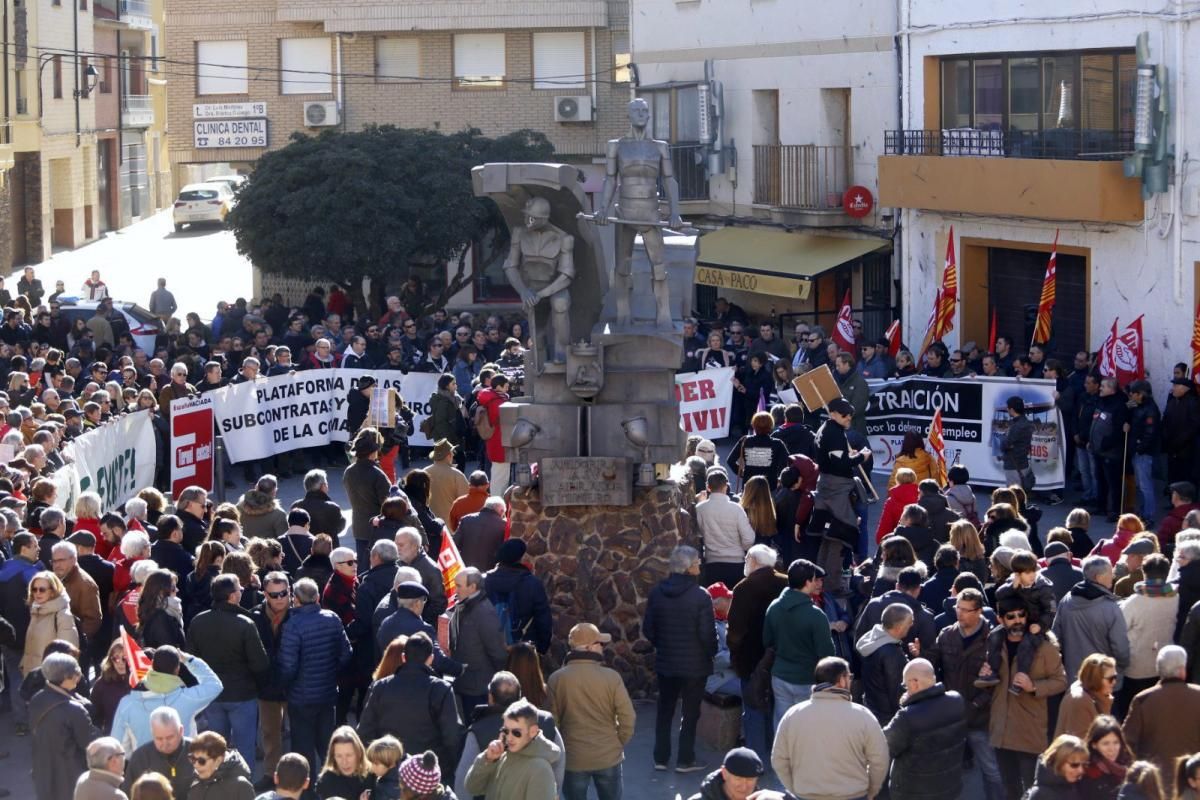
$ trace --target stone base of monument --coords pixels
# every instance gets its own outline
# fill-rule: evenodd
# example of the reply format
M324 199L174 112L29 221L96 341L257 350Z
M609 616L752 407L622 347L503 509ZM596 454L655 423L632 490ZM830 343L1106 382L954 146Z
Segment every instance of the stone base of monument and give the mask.
M652 588L669 574L669 554L678 544L696 545L691 515L685 508L691 504L691 494L676 484L661 484L651 488L633 488L633 503L627 506L594 505L543 507L538 487L514 490L510 499L512 537L524 539L528 547L527 558L546 587L554 619L554 640L549 658L555 668L564 661L568 632L577 622L592 622L614 639L606 649L606 661L620 673L633 697L647 697L653 688L654 650L642 636L642 622L646 602Z

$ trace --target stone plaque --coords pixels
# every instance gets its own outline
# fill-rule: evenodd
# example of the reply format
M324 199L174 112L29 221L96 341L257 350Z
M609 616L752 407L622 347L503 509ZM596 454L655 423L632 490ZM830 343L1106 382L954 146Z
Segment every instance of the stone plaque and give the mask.
M543 506L578 506L589 505L625 507L632 503L632 474L628 459L616 457L569 457L565 458L543 458L540 462L541 501Z

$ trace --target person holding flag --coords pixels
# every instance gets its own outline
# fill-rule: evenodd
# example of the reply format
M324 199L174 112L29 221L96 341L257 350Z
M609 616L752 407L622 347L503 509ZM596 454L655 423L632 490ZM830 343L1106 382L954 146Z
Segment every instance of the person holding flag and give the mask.
M135 665L144 663L145 656L128 632L123 630L122 635L125 645L131 681L137 679L132 691L120 701L113 722L111 734L130 752L153 739L151 728L151 717L155 710L164 706L174 709L185 726L185 736L197 735L196 717L214 701L223 689L222 682L206 662L197 656L187 654L170 645L156 648L147 670L138 677L140 671ZM184 667L195 680L195 685L188 686L180 674Z

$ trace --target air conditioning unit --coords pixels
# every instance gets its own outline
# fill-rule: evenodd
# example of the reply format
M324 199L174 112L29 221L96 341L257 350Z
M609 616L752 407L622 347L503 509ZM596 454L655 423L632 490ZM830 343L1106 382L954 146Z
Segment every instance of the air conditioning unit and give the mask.
M582 96L558 96L554 98L555 122L566 123L589 122L593 121L593 108L590 95Z
M339 107L337 101L304 102L304 126L309 127L325 127L338 125L340 121Z

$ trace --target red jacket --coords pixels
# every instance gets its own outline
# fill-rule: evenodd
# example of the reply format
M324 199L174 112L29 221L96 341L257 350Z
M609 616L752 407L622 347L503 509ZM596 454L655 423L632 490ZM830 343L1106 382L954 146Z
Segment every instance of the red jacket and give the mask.
M500 406L510 398L507 394L487 388L481 390L478 394L478 402L487 408L488 419L494 430L493 436L486 441L486 450L489 461L493 463L506 463L506 459L500 431Z
M1195 509L1200 509L1200 503L1191 503L1172 508L1161 521L1156 531L1162 550L1173 546L1176 535L1182 529L1184 521L1188 513Z
M917 503L919 495L918 483L896 484L889 492L883 507L876 533L876 542L878 543L885 537L893 532L899 523L904 509L907 505Z
M816 462L804 454L794 454L789 457L789 465L800 473L801 483L798 492L800 496L798 501L795 521L802 532L806 530L814 505L813 493L815 489L819 475L819 468Z
M1118 529L1112 538L1102 539L1093 549L1090 555L1101 555L1106 557L1112 564L1116 565L1124 549L1139 531L1134 531Z

